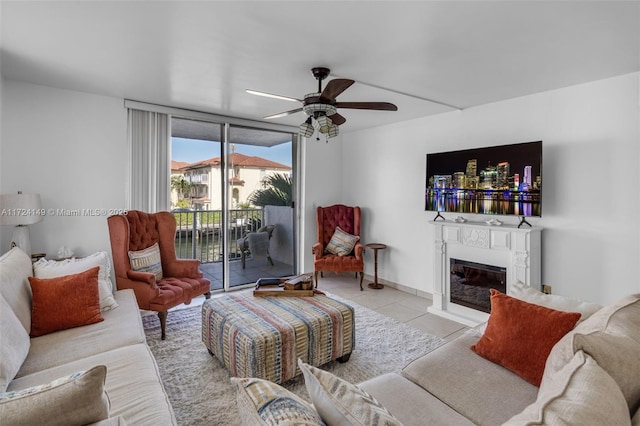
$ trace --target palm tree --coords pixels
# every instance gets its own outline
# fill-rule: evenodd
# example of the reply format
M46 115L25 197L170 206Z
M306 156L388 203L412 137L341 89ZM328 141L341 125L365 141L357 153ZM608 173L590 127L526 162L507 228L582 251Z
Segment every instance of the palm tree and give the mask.
M185 179L183 175L173 175L171 178L171 189L176 190L178 194L179 199L182 199L191 192L191 190L194 186L194 184Z
M265 188L260 190L255 191L250 195L248 199L253 205L258 206L272 205L279 206L290 206L292 201L292 179L289 175L279 174L268 175L264 180Z

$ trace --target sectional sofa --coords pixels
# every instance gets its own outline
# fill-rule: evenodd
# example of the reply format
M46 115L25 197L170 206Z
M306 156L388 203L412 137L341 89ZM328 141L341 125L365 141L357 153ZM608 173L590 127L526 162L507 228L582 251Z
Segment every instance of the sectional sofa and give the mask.
M493 307L489 322L467 332L461 336L407 365L400 374L385 374L362 383L358 386L371 394L404 425L529 425L552 424L585 425L640 425L640 294L628 296L610 305L600 308L591 304L558 297L548 297L532 289L521 287L513 291L521 300L560 310L581 312L579 322L554 345L544 363L539 388L513 371L523 372L513 365L508 369L499 364L501 359L488 360L474 351L493 322L504 321L494 317ZM559 320L544 321L545 311L538 311L529 324L546 335L557 329ZM519 350L534 352L537 345L521 334L507 337L509 344L505 351L510 351L520 340L526 342ZM499 345L500 336L493 335L491 345ZM512 314L508 321L528 321Z
M31 315L36 301L29 282L33 269L30 257L18 248L14 248L0 257L0 352L0 418L5 425L63 424L168 425L176 424L176 419L161 380L156 362L147 344L137 303L132 290L115 291L107 309L98 306L102 319L87 325L49 332L37 337L29 337L34 331L36 318ZM53 318L60 314L64 299L50 307L49 316ZM110 273L97 267L96 273ZM103 300L107 300L110 295L101 294Z

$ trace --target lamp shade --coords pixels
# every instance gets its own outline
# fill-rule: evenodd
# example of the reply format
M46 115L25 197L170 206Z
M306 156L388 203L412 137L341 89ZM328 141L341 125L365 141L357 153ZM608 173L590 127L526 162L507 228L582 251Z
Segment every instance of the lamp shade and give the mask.
M315 131L315 130L311 123L311 118L308 118L306 121L299 126L299 134L307 138L312 136Z
M319 132L324 134L328 133L329 129L329 127L333 124L331 120L325 115L320 115L320 116L316 118L316 120L319 126Z
M14 194L4 194L0 195L0 225L12 225L16 226L23 225L30 225L40 222L43 218L40 196L39 194L25 194L19 192Z
M332 123L329 127L327 134L327 137L330 138L336 137L339 133L339 127L336 125Z

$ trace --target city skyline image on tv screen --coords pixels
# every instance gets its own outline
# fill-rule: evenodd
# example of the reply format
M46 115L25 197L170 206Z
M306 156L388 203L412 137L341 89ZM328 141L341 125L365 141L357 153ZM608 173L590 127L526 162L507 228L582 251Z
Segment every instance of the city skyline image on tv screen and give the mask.
M425 210L441 212L528 216L541 216L542 162L542 141L426 154L426 175Z

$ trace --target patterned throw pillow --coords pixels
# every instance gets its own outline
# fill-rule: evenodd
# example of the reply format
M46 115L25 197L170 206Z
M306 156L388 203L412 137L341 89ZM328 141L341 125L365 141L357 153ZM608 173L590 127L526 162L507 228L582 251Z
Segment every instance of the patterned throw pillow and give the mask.
M328 372L312 366L298 360L298 365L303 373L307 390L317 411L325 422L330 425L345 424L367 426L383 425L388 426L402 426L402 423L398 420L372 396L358 387Z
M340 256L344 256L350 254L360 237L352 235L346 232L339 227L336 227L335 231L331 239L326 248L327 252Z
M3 424L20 425L34 425L39 424L72 426L89 424L107 419L109 415L110 403L109 399L104 388L107 368L103 365L99 365L88 370L75 373L55 380L47 384L16 391L0 393L0 418Z
M159 246L157 242L151 246L145 249L137 251L128 251L131 267L134 271L147 272L153 273L156 277L156 281L160 281L163 277L163 274Z
M262 425L325 425L319 415L313 407L299 397L275 383L266 380L254 378L231 378L232 383L236 386L239 411L242 417L242 424L247 426Z

